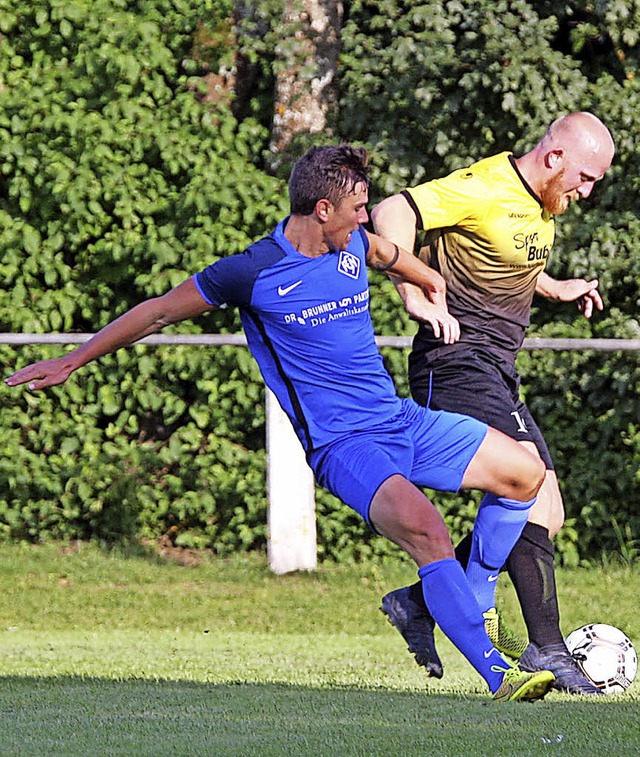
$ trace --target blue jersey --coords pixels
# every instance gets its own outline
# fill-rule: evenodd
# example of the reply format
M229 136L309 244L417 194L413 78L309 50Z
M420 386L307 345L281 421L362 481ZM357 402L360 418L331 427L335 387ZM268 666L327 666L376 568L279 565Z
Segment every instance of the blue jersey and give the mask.
M310 258L299 253L284 235L286 219L271 234L255 243L242 253L222 259L195 275L195 284L206 302L216 307L238 306L251 352L257 361L266 383L275 394L292 423L305 450L309 452L356 431L366 430L396 415L402 407L393 382L386 370L376 344L369 309L369 290L366 266L368 241L364 228L354 232L347 249Z

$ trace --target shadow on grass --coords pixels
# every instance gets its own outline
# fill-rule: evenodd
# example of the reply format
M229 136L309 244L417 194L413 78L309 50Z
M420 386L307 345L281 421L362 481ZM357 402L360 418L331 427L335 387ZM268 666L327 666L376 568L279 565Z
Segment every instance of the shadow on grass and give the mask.
M217 554L214 549L184 547L175 544L169 535L155 539L140 539L133 537L122 536L109 541L97 539L81 540L73 540L61 545L60 549L63 554L74 554L86 548L95 549L103 555L111 558L115 557L123 559L144 560L154 565L161 565L174 564L191 567L209 563L213 561L224 561L226 557ZM254 550L243 554L247 559L264 563L264 569L267 573L267 556L265 551Z
M324 688L238 683L219 685L179 681L117 680L74 677L36 678L9 676L0 678L0 755L439 755L532 755L545 754L582 755L595 752L612 756L640 753L640 730L637 725L638 703L618 700L570 700L553 693L543 702L498 704L485 697L469 697L341 687Z

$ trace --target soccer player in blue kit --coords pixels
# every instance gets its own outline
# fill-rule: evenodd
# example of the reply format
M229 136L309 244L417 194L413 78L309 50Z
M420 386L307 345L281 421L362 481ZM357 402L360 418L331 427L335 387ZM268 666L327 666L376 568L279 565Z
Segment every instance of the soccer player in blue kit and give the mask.
M477 597L493 590L495 571L501 567L524 526L544 476L544 465L521 445L500 432L468 416L425 409L412 400L399 398L376 345L368 306L369 292L366 265L397 275L421 287L433 307L424 310L431 327L447 341L457 339L458 322L447 313L445 279L408 252L366 230L368 191L367 155L365 149L342 145L311 148L294 166L289 183L291 213L275 230L240 254L222 258L162 296L146 300L106 326L84 344L61 357L28 365L5 380L10 387L27 382L32 391L59 384L86 363L179 321L228 305L238 307L249 345L264 378L292 422L318 482L361 515L371 527L403 548L417 564L429 610L442 630L482 676L496 700L531 700L545 696L555 677L550 671L525 672L505 661L488 637ZM469 579L456 559L443 518L418 486L455 491L462 487L487 491L473 530L481 563Z

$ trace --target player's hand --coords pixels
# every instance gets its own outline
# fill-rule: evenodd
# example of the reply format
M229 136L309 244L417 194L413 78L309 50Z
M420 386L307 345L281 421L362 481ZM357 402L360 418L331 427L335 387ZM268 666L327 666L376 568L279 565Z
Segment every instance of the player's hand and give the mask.
M558 294L559 299L566 302L577 301L578 309L586 318L590 318L595 309L602 311L604 307L603 301L598 289L598 280L596 279L589 281L582 279L570 279L560 282Z
M444 294L436 294L430 293L429 299L418 290L412 292L405 301L405 306L411 318L431 325L436 338L442 337L444 344L452 344L460 339L460 326L458 320L449 313Z
M37 390L63 383L74 370L73 366L69 360L65 357L42 361L29 365L17 371L5 379L5 383L10 386L14 386L27 383L30 390Z

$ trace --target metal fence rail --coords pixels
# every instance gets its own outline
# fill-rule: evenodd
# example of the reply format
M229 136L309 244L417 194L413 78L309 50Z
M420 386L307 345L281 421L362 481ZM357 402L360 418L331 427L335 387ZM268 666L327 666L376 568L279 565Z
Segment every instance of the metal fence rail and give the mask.
M267 389L265 393L266 421L268 530L268 553L270 569L280 574L298 570L314 570L317 563L314 478L307 464L302 447L291 425L272 392ZM527 338L523 345L526 350L549 350L640 351L640 340L614 339L557 339ZM245 334L208 334L198 335L176 334L155 334L142 339L136 344L157 345L246 346ZM15 345L48 344L79 344L88 341L93 335L88 333L62 334L28 334L0 333L0 344ZM411 346L412 336L379 336L376 341L380 347L406 348Z
M640 351L640 339L539 338L533 337L524 339L523 350L553 350ZM246 346L247 342L244 334L154 334L141 339L137 344L158 345L189 345L218 346L227 345ZM0 333L0 344L15 345L44 344L80 344L89 340L94 335L89 333L39 334ZM413 336L379 336L375 338L379 347L407 348L411 346Z

